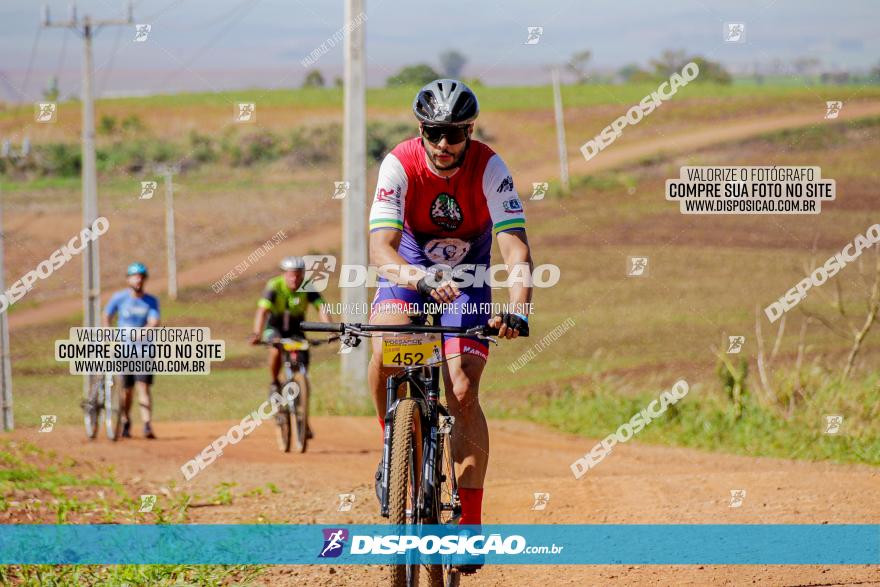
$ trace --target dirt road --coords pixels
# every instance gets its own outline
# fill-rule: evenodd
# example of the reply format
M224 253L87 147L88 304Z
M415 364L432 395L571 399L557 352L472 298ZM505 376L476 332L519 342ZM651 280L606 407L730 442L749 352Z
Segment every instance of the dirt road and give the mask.
M582 480L574 480L568 465L592 446L595 440L561 434L536 425L517 421L490 422L492 451L486 488L484 523L655 523L880 523L880 472L876 468L711 454L685 449L641 445L634 441L618 448ZM380 523L372 483L381 443L378 425L373 418L327 417L314 419L315 438L305 455L281 454L275 447L273 426L267 422L188 483L178 468L219 435L224 434L235 421L158 423L156 442L135 438L114 445L104 439L88 442L78 427L62 427L47 435L21 429L11 435L76 458L112 464L133 493L150 492L161 496L174 479L178 487L170 489L198 495L189 520L199 523L290 523L305 524ZM510 566L488 567L462 584L475 586L504 585L541 585L549 578L560 585L880 585L879 567L711 566ZM270 585L354 585L381 584L382 568L354 566L273 567L265 580ZM232 504L218 506L207 505L220 482L236 482ZM357 498L351 512L337 512L339 493L353 493ZM552 495L545 511L531 511L535 491ZM730 489L746 489L746 498L741 508L729 508ZM273 483L281 492L244 496L247 491Z

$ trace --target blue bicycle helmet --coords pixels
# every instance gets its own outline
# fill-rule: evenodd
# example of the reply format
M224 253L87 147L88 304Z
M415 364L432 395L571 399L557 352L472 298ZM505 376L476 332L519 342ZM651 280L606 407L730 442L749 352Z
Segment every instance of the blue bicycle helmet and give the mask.
M148 271L146 266L142 263L138 262L134 262L128 266L127 271L127 276L138 274L148 277Z

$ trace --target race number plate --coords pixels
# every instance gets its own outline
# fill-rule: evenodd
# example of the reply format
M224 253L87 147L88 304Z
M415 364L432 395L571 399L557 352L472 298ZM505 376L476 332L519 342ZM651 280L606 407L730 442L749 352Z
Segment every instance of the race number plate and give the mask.
M441 335L432 333L383 333L382 338L383 349L382 354L384 366L408 366L429 365L440 361L442 356L441 349Z

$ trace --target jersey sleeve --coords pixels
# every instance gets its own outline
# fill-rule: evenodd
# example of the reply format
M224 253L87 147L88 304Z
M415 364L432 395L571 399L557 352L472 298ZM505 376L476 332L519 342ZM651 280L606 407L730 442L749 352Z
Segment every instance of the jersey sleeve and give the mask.
M258 307L263 309L272 310L277 293L275 290L273 282L271 280L266 283L263 294L257 303Z
M107 317L112 318L118 311L121 297L118 292L112 295L106 306L104 312Z
M506 165L496 153L487 162L483 177L483 190L493 226L493 233L496 235L502 232L519 229L525 229L525 217L521 201L513 183L512 177Z
M158 321L160 318L160 312L159 299L151 295L147 302L149 308L147 316L147 319L154 319Z
M390 152L384 159L380 167L376 190L370 213L370 232L383 229L394 229L402 231L404 222L404 205L408 184L408 178L405 170L399 159Z

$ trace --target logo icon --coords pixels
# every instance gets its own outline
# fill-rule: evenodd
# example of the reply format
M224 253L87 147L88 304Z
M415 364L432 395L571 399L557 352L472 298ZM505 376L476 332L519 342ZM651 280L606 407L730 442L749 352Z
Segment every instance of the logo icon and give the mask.
M533 45L538 44L543 33L544 27L542 26L527 27L528 35L526 40L523 44L529 45Z
M836 119L842 109L843 105L843 101L826 101L826 110L825 119Z
M534 502L530 509L536 511L540 511L545 509L548 504L550 497L550 493L539 493L535 492L534 495Z
M49 102L45 103L35 103L35 121L39 123L54 123L57 119L57 104L53 102Z
M729 508L738 508L742 506L746 495L746 490L742 489L734 489L730 491L730 497Z
M142 513L146 513L151 512L153 508L157 501L157 495L140 495L140 506L138 511Z
M549 182L533 182L533 191L530 200L543 200L547 193L549 188Z
M306 269L304 280L298 290L302 292L320 292L324 291L329 283L329 276L335 270L336 264L336 257L331 255L304 255L304 260Z
M454 416L441 416L439 421L438 434L449 434L454 426L455 418Z
M255 103L238 103L236 107L235 116L235 122L248 123L255 122L256 116Z
M138 199L152 199L158 187L158 183L155 181L141 181L141 193Z
M319 558L332 558L339 557L342 553L344 549L345 543L348 539L349 533L347 529L323 529L324 538L323 547L319 554Z
M745 23L725 23L724 30L724 41L732 43L745 43Z
M834 435L839 434L843 421L843 415L826 415L825 418L826 423L825 425L824 434Z
M144 42L146 41L151 30L151 24L139 24L135 26L136 30L136 34L133 40L135 42Z
M346 181L334 181L335 186L335 190L332 199L342 199L346 197L350 188L350 182Z
M513 198L503 202L503 207L506 213L514 214L515 213L521 213L523 210L521 202L518 198Z
M646 276L648 273L648 257L628 257L628 263L627 276Z
M432 262L455 266L467 255L471 247L470 243L460 239L454 238L441 238L429 241L424 247L425 254Z
M505 191L512 191L514 188L512 177L509 175L504 179L499 186L496 191L497 193L501 193Z
M347 512L351 510L355 501L355 494L349 494L345 493L343 494L338 494L340 501L339 505L337 509L341 512Z
M728 336L729 341L729 345L727 351L728 354L736 354L740 353L745 342L745 336Z
M459 205L452 195L445 193L440 193L432 203L430 212L431 218L435 225L446 230L455 230L460 226L463 220L463 214Z
M57 421L57 415L41 415L41 423L38 432L45 433L52 432Z

